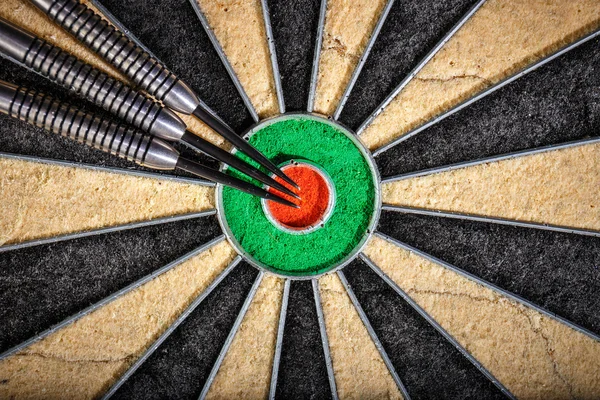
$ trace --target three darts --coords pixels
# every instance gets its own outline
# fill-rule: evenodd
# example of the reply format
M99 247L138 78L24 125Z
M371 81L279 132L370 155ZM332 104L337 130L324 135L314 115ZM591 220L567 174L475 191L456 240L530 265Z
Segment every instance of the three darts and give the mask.
M204 106L193 91L155 59L85 5L76 0L30 0L39 8L87 46L113 65L140 88L170 108L165 108L152 98L111 77L30 33L0 18L0 51L3 56L38 73L80 95L119 117L132 126L111 122L40 93L0 81L0 112L4 113L115 155L123 157L150 168L168 170L178 168L207 179L271 200L293 207L298 206L253 184L199 164L183 157L165 140L183 142L257 180L294 197L299 197L280 183L250 164L188 131L186 125L172 110L196 116L253 160L294 187L298 186L269 160L236 133Z

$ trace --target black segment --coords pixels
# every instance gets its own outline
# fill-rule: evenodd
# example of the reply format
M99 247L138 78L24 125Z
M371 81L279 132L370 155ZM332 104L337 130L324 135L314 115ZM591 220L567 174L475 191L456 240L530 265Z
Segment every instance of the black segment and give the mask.
M115 399L197 399L242 306L258 272L243 261L236 267L147 360L119 389L113 397Z
M356 260L343 271L396 370L412 399L500 399L505 397L496 386L471 363L448 341L422 317L361 260Z
M201 99L239 133L253 123L252 119L220 59L202 26L193 8L188 0L153 0L138 2L115 0L103 0L99 2L112 14L146 46L179 78L188 84L199 95Z
M0 326L0 353L16 345L139 279L218 236L221 231L215 217L205 217L72 240L18 250L0 254Z
M433 1L411 0L396 0L386 20L343 111L339 120L353 129L357 129L359 125L363 122L426 55L467 12L477 2L473 0L441 0Z
M600 295L600 238L527 228L522 228L488 223L467 221L438 217L424 216L384 211L380 221L380 231L497 285L600 335Z
M310 82L319 15L320 5L320 0L299 0L295 1L281 0L268 0L270 12L272 29L274 38L284 97L287 111L305 111L308 101Z
M592 136L598 136L600 123L600 74L597 69L600 64L600 39L595 39L567 53L512 83L411 138L380 154L376 160L383 177L447 165L453 163L574 140Z
M291 281L289 301L283 339L276 394L276 399L326 399L331 398L331 394L315 304L311 280Z

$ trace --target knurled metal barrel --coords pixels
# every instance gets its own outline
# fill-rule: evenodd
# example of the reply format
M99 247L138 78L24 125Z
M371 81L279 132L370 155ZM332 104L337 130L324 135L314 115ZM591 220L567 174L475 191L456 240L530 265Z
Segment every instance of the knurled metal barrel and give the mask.
M131 127L113 122L90 113L84 112L69 104L57 100L47 95L2 81L0 81L0 112L63 136L98 149L129 160L150 168L165 170L175 169L179 156L178 152L171 146L165 142L152 136L146 135Z
M68 31L130 78L133 82L169 107L177 111L190 114L198 107L199 101L195 93L164 66L91 9L77 0L29 0Z
M175 114L170 110L166 109L149 97L72 56L58 47L54 46L5 20L0 17L0 51L42 75L84 97L108 111L122 118L129 123L138 128L164 139L174 141L180 140L186 129L185 123Z

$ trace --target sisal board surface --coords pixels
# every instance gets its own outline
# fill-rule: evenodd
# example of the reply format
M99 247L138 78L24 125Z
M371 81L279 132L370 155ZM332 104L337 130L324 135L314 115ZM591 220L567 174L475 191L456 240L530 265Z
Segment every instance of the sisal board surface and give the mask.
M292 1L268 0L271 17L271 22L279 67L284 98L287 111L305 111L307 106L315 43L317 35L319 12L319 0L298 0Z
M402 399L402 396L391 375L359 316L340 279L336 274L328 274L319 279L319 287L326 329L328 337L335 380L339 397L345 399L377 398Z
M375 236L369 244L365 253L398 285L518 398L537 399L573 397L591 399L600 396L600 342L476 283L454 272L394 245Z
M333 114L360 58L365 48L373 30L386 3L386 0L328 0L320 59L315 98L314 111L326 115Z
M249 97L258 114L262 118L278 114L278 104L268 45L260 0L228 0L219 2L204 0L198 0L199 5L207 19L246 93Z
M268 398L273 358L275 353L276 340L284 283L284 279L272 275L263 277L253 300L231 345L207 394L207 399L222 399L226 398L249 399Z
M0 160L0 191L2 198L0 209L0 244L17 243L35 239L94 229L174 215L200 211L214 208L214 189L210 187L158 179L136 177L123 174L95 171L87 169L46 164L5 158Z
M258 272L255 268L242 261L234 268L188 317L118 390L113 398L126 400L156 398L197 400L205 383Z
M481 164L419 177L405 179L383 185L383 202L390 204L503 218L515 220L594 230L600 230L600 143L582 145L499 161Z
M559 0L488 0L467 22L368 127L363 131L361 138L370 149L375 149L396 139L435 116L508 76L513 74L547 55L551 54L580 37L600 27L600 4L593 0L579 0L566 2Z
M600 282L597 278L597 267L600 263L600 238L596 237L536 229L453 219L437 216L418 215L399 212L383 211L378 231L458 267L506 290L519 295L537 305L595 333L600 333L600 316L597 311L600 306Z
M234 251L225 240L208 250L143 285L16 354L0 362L0 397L37 398L93 398L103 393L135 360L177 317L193 299L207 287L235 256Z
M361 259L356 259L344 269L344 273L355 294L396 371L412 399L507 399L500 390L456 349L453 344L440 334Z
M280 364L277 379L276 399L303 398L312 398L331 399L331 395L320 330L311 280L299 280L291 282L282 346Z
M600 39L596 38L574 49L425 130L414 137L400 143L377 156L376 162L383 177L444 166L455 163L572 141L598 135L598 127L600 123L600 76L596 67L600 64Z
M408 0L395 0L367 59L344 108L339 118L342 123L354 130L383 102L389 93L409 74L411 70L435 45L470 8L477 0L442 0L430 1Z
M4 352L99 301L147 276L214 239L221 234L217 219L213 217L205 217L85 237L0 253L0 324L3 328L0 332L0 352Z

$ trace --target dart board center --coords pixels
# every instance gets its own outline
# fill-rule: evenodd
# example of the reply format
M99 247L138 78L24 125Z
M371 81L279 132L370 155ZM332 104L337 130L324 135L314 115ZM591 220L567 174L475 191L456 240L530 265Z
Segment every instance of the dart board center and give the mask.
M276 181L287 186L299 195L301 199L296 199L275 189L268 190L298 205L299 208L294 208L269 200L262 200L263 210L271 222L277 227L291 233L304 234L323 227L329 218L335 202L335 189L332 181L325 171L313 164L306 161L297 161L293 160L280 166L281 170L298 185L299 189L294 188L279 177L273 176Z
M309 278L341 268L355 258L365 245L378 220L380 209L380 180L371 155L351 131L330 120L311 114L285 114L260 122L246 133L247 140L295 181L300 189L292 189L301 197L301 201L271 188L266 189L297 204L297 209L250 195L229 187L217 186L217 204L219 221L231 245L252 265L276 274L296 279ZM258 182L234 169L224 167L226 173L261 186ZM235 152L237 156L259 168L260 166L240 152ZM273 176L278 182L287 185L282 179Z

